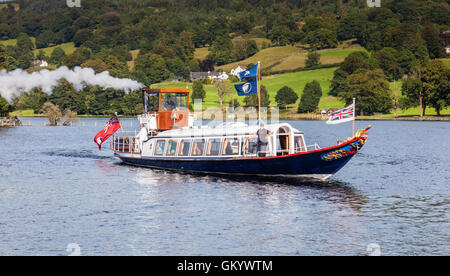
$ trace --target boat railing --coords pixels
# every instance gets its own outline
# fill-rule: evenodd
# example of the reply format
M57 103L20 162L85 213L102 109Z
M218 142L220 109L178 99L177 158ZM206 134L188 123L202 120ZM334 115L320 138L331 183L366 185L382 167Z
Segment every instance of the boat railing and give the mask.
M140 154L141 152L140 146L140 142L138 138L134 136L118 136L114 135L111 142L111 147L113 151L123 153L127 153Z
M313 150L318 150L322 148L316 143L312 145L306 146L308 152L310 149L311 147L312 149Z

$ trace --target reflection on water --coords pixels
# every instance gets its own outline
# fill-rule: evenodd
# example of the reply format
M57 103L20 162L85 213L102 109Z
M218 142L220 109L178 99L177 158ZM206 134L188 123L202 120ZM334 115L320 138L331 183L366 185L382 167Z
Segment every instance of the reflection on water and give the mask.
M448 136L449 123L383 122L356 122L364 125L373 124L368 141L362 151L341 171L328 181L313 181L304 179L253 177L231 177L171 172L123 165L107 147L100 151L91 139L105 123L106 119L83 119L72 128L31 127L0 129L0 190L2 215L0 219L0 255L22 254L29 255L66 255L67 243L78 243L84 255L298 255L367 255L367 245L374 242L380 245L382 255L450 255L450 190L449 155L444 151L450 147ZM308 143L318 142L322 146L331 145L351 132L348 125L327 126L322 122L298 121L291 124L305 132ZM133 131L136 121L129 119L121 119L126 131ZM32 118L32 125L42 125L45 120Z

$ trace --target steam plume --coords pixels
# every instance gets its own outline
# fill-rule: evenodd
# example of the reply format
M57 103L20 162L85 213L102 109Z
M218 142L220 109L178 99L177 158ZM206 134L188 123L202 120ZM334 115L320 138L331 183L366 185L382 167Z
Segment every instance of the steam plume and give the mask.
M71 70L64 66L65 67L59 67L57 70L51 71L45 69L38 72L29 73L20 69L9 72L5 70L0 71L0 94L9 102L14 95L18 95L22 91L29 92L31 89L39 87L47 94L51 94L54 87L59 84L59 80L64 79L71 83L76 90L80 90L87 86L99 86L105 88L111 88L120 90L124 90L128 93L130 91L139 89L143 87L143 84L130 79L122 79L113 77L106 71L96 74L92 68L83 68L77 67Z

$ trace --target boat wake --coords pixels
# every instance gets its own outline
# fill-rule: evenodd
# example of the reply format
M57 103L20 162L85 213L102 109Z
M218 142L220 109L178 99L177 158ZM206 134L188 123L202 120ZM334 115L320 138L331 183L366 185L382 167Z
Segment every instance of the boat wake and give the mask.
M72 158L81 158L85 159L102 160L114 160L114 158L110 156L104 156L93 153L91 151L87 150L74 151L60 150L54 150L56 151L44 152L45 155L50 156L54 156Z

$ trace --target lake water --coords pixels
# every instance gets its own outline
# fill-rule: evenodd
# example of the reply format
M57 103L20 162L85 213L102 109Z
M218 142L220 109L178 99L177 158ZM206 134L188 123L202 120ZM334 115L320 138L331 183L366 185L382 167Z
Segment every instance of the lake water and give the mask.
M32 127L0 129L0 255L68 255L68 244L78 244L82 255L368 255L368 244L378 244L381 255L450 255L450 122L421 122L357 121L358 129L372 123L368 141L360 153L327 182L226 178L175 173L127 166L114 157L107 144L101 152L91 139L106 124L107 118L85 118L72 127L42 127L46 120L39 118L24 118L22 123L32 123ZM316 121L295 121L290 124L305 132L308 144L319 143L322 147L334 145L338 139L347 138L351 133L351 123L332 126ZM121 119L127 131L137 128L137 121L133 119Z

